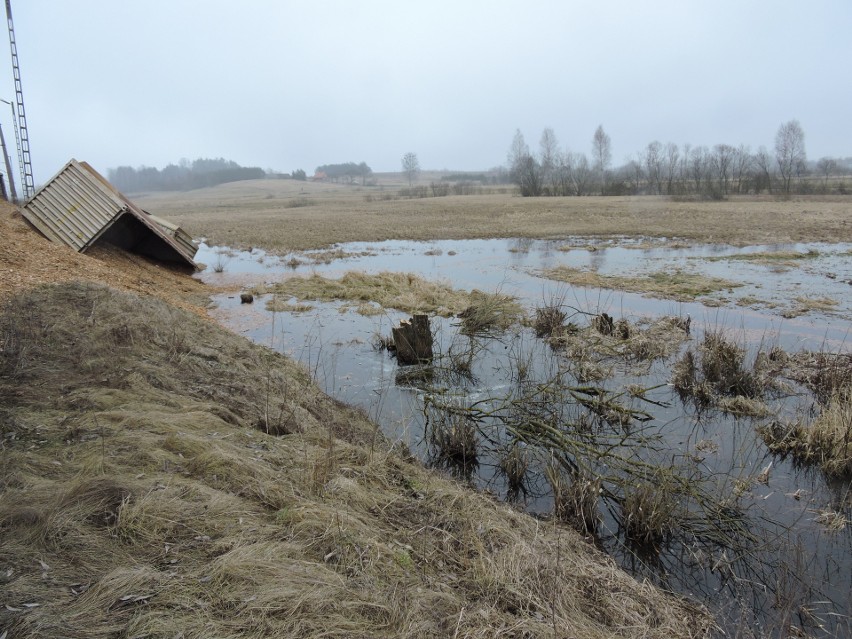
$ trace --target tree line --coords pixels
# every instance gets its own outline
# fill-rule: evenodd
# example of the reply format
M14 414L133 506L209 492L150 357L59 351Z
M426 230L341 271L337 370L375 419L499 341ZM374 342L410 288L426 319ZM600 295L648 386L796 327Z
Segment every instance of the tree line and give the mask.
M118 189L125 192L188 190L213 186L224 183L243 180L266 178L266 172L258 167L243 167L235 162L222 158L212 159L200 158L191 162L185 159L181 160L179 164L170 164L162 169L144 166L137 168L122 166L108 170L108 179Z
M333 182L354 182L360 179L362 184L365 184L367 179L372 176L373 170L363 161L359 163L350 162L334 164L327 164L316 167L315 175L318 176L324 174L326 178Z
M546 127L540 137L538 153L532 154L520 130L515 133L507 156L510 178L524 196L614 195L649 194L720 199L732 194L776 193L788 196L793 193L818 192L847 192L846 182L836 179L850 169L838 158L825 157L812 164L807 161L804 132L798 121L792 120L781 125L776 134L773 152L762 146L754 153L745 145L718 144L712 147L684 145L654 141L621 166L611 168L611 139L600 125L592 136L591 155L560 149L554 130Z

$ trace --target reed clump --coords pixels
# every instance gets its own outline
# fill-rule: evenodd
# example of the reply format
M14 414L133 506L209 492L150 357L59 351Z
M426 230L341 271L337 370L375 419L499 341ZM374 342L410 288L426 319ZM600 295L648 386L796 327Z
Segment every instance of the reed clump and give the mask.
M562 332L568 317L567 313L559 306L551 305L536 308L535 313L535 317L533 327L537 338L548 338L557 336Z
M526 313L515 297L499 293L487 293L474 289L469 296L469 305L457 315L461 321L461 330L467 334L482 334L494 331L504 331L521 321Z
M760 428L759 432L772 452L781 455L792 455L798 462L818 466L828 476L840 478L852 478L852 402L847 395L838 393L824 404L817 416L809 425L802 419L787 423L776 420Z
M433 417L428 425L429 439L436 452L435 456L437 460L456 467L465 468L478 465L478 431L474 422L462 414L442 412Z
M738 405L745 408L748 400L756 400L762 397L773 382L774 377L780 370L765 365L770 359L758 355L755 360L755 365L750 368L746 366L746 349L725 337L721 331L707 331L702 342L696 350L690 349L686 351L673 367L671 381L673 386L682 398L692 397L703 404L718 404L721 398L744 398L735 402L727 401L727 406L734 408Z
M566 470L561 463L552 458L545 468L545 477L551 489L553 497L553 514L557 519L566 523L582 534L596 533L600 520L598 509L602 491L602 481L585 470L577 468Z
M621 505L621 523L628 539L640 545L650 547L658 547L677 529L678 513L677 493L671 490L672 486L663 481L658 483L643 482L625 487L625 492Z
M510 495L516 495L525 490L525 484L530 462L528 448L518 442L514 442L504 449L500 456L499 465L502 472L506 479L508 487L508 491Z

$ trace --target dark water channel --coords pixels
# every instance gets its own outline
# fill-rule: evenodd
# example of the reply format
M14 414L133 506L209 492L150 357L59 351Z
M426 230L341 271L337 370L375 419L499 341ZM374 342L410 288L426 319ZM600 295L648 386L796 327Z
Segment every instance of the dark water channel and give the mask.
M852 499L849 482L828 480L821 471L771 455L756 428L777 416L809 415L815 408L814 398L794 382L765 400L773 414L759 418L738 416L681 399L670 384L673 361L710 331L722 333L754 354L775 345L791 353L802 350L849 352L852 309L852 245L796 245L752 247L706 246L680 248L640 245L578 242L568 251L565 241L475 240L469 241L356 243L341 246L337 252L312 252L276 257L259 251L239 252L203 245L196 259L211 266L200 277L212 283L237 282L246 287L313 273L335 278L350 270L367 272L400 271L449 282L456 288L500 292L517 297L529 311L557 302L582 329L601 311L643 330L665 316L691 319L690 335L670 357L641 363L615 356L596 359L601 374L591 383L578 372L576 356L551 347L530 328L517 327L503 333L465 334L458 319L432 318L438 359L428 370L398 366L394 358L374 347L375 336L387 336L406 314L391 310L375 316L361 316L351 302L312 303L310 312L272 314L262 302L243 306L237 296L217 296L214 314L225 326L300 360L329 394L367 410L391 440L399 441L429 464L443 465L428 434L429 425L443 416L474 418L481 446L475 465L447 466L450 471L503 499L513 499L535 515L550 516L555 498L545 469L553 463L554 451L520 432L531 419L563 424L573 447L554 453L593 477L606 477L598 488L598 525L588 535L632 574L706 603L717 616L727 636L787 636L795 629L813 636L852 636L852 526ZM607 290L576 288L541 278L540 271L560 264L620 276L681 269L742 283L698 302L682 303ZM621 502L644 487L675 491L668 477L647 468L666 468L696 490L678 493L684 521L651 545L629 541ZM513 490L503 468L510 442L519 441L529 466L520 491ZM810 258L777 264L725 257L778 251L811 252ZM801 299L831 299L821 310L791 313ZM608 401L635 419L614 420L599 407ZM570 391L579 387L594 387L594 396Z

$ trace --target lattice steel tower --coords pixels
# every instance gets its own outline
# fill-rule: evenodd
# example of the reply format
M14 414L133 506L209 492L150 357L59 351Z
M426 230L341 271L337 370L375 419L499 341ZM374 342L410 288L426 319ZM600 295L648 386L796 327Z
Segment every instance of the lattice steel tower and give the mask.
M30 156L29 141L22 90L16 44L12 17L11 0L6 0L6 10L11 51L11 56L16 95L17 118L15 122L16 138L18 145L19 166L21 178L22 195L25 200L34 194L34 183Z

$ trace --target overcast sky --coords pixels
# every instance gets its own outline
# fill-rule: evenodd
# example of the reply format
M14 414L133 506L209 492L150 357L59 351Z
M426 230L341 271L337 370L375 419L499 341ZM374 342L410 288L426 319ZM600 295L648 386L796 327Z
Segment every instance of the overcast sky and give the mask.
M244 0L13 0L13 14L36 184L50 178L71 157L87 161L102 172L120 165L163 167L182 158L223 157L247 166L312 172L320 164L363 160L376 171L398 171L403 153L414 151L424 169L478 170L504 164L516 128L535 152L543 128L553 127L562 148L589 153L594 130L600 123L611 137L613 164L622 164L653 140L711 146L718 143L772 148L779 124L797 118L805 131L808 158L852 155L852 0L572 1L430 0L426 1ZM8 45L3 46L1 99L15 100ZM0 110L0 123L15 154L11 112Z

